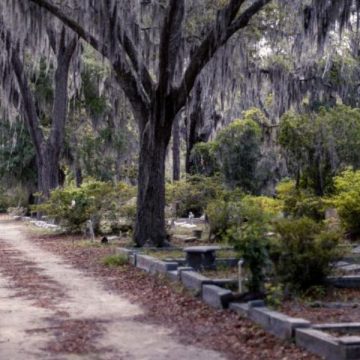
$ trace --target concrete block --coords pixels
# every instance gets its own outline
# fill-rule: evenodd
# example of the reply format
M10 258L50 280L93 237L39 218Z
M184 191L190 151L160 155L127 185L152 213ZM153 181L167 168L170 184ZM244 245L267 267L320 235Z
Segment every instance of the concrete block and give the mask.
M296 344L301 347L326 359L327 360L339 360L344 359L341 353L341 351L336 337L319 330L308 328L310 329L296 329L295 334Z
M250 308L249 306L249 318L256 323L265 329L268 329L270 325L270 317L269 313L270 311L268 308L264 307L256 307Z
M288 340L292 339L295 335L295 329L302 328L308 328L312 325L310 322L304 319L298 318L293 318L281 313L277 312L269 312L269 326L268 331L274 335L282 339L286 339Z
M353 360L360 359L360 337L358 336L346 336L339 338L339 343L341 355L342 359L351 360Z
M249 307L249 318L261 326L270 333L282 339L290 339L294 337L295 333L295 329L300 328L306 328L310 327L311 323L305 319L297 318L293 318L286 315L277 311L273 311L265 307Z
M229 290L227 290L215 285L203 285L202 292L202 300L209 305L214 308L220 309L227 308L233 296L232 292Z
M179 281L179 275L177 270L173 271L170 271L166 272L166 276L170 281L175 282Z
M164 274L168 272L169 271L173 271L177 270L178 264L177 262L166 262L158 260L155 260L155 261L152 272L157 273Z
M254 308L265 307L265 302L262 300L252 300L247 303L249 307L250 308Z
M188 289L193 290L201 294L202 288L204 284L212 284L212 280L194 271L182 271L181 274L181 281L184 286Z
M155 266L156 266L158 261L154 258L150 256L147 255L137 254L136 259L136 266L141 269L145 271L150 273L154 273L155 271Z
M193 271L195 270L191 267L185 266L179 266L177 270L178 272L178 277L180 281L181 279L181 273L184 271Z
M241 316L242 317L247 318L249 314L249 304L247 303L240 303L230 302L229 307L229 309L235 312Z

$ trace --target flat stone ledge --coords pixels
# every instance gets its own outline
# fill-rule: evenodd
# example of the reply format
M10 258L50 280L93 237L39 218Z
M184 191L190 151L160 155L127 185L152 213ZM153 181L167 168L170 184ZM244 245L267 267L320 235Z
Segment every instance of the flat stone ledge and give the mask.
M178 282L179 280L179 275L177 270L173 271L168 271L166 274L167 278L171 281L174 282Z
M201 294L203 286L203 285L208 284L213 284L212 280L195 271L181 271L180 275L182 284L188 289L193 290Z
M172 271L177 270L178 264L175 262L164 262L147 255L143 255L137 254L136 257L136 265L137 267L150 273L159 273L164 274L169 271Z
M249 309L249 318L261 326L267 331L272 334L282 339L292 339L295 335L295 329L302 328L308 328L312 325L310 322L304 319L290 317L282 313L275 311L273 311L265 307L253 307Z
M177 270L178 272L178 278L179 282L181 280L181 276L182 272L189 271L193 271L195 270L191 267L185 266L179 266Z
M241 317L248 318L249 312L249 304L247 303L239 303L231 302L229 305L229 309L235 312L241 316Z
M204 285L202 291L202 300L209 305L214 308L220 309L227 308L229 304L229 303L233 297L231 290L227 290L215 285Z
M319 330L313 329L296 329L295 334L295 339L297 345L328 360L339 360L344 359L341 353L340 349L339 344L336 337Z
M311 327L317 330L329 331L343 331L347 333L358 332L360 331L360 322L355 322L353 323L333 323L315 324Z
M249 317L249 313L251 308L265 308L265 304L263 300L254 300L245 303L231 302L229 305L229 309L236 312L241 316L246 318Z

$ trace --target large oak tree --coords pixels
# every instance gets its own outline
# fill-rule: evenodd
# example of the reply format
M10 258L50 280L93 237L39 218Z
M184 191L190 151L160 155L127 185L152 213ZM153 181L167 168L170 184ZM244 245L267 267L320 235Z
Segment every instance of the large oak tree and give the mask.
M65 0L60 3L50 0L22 0L22 3L36 4L43 10L52 14L59 19L109 60L118 81L132 106L133 112L139 126L140 142L137 217L134 241L140 246L149 243L162 246L166 237L164 212L165 200L165 158L174 122L180 110L184 107L200 73L217 52L224 47L232 36L248 26L253 17L257 14L269 3L276 0L229 0L218 10L212 23L199 31L197 36L200 40L196 46L186 51L183 40L183 23L192 5L199 3L190 0L146 1L142 2L109 0L100 1L84 0L86 1ZM319 41L323 41L331 23L340 18L341 23L347 22L353 1L325 0L314 1L311 7L301 1L280 0L285 4L291 4L295 10L303 11L305 15L306 30L310 33L320 28ZM148 27L138 20L149 17L155 19ZM151 9L146 10L142 8L151 5ZM153 47L147 46L153 42Z

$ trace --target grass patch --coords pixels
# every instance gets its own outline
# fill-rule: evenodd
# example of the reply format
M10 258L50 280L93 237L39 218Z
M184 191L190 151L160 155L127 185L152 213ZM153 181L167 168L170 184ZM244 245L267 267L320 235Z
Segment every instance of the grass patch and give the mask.
M110 255L106 257L102 260L102 264L106 266L113 267L118 267L123 266L128 264L128 260L127 256L120 254L118 255Z
M169 259L180 259L185 258L185 255L184 251L180 250L162 250L156 251L150 250L146 250L143 252L146 256L147 255L151 256L160 260Z

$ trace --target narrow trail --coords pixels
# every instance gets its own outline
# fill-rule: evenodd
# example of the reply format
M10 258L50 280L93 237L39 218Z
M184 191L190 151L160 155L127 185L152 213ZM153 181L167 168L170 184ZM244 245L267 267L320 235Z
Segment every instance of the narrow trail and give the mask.
M0 360L37 360L46 359L63 360L67 359L106 360L136 359L176 360L180 359L199 360L215 360L226 359L221 355L215 352L181 344L172 337L169 330L164 327L146 324L133 318L144 313L142 308L131 303L125 298L105 290L101 283L67 264L59 257L36 246L27 237L21 223L15 222L0 218Z

